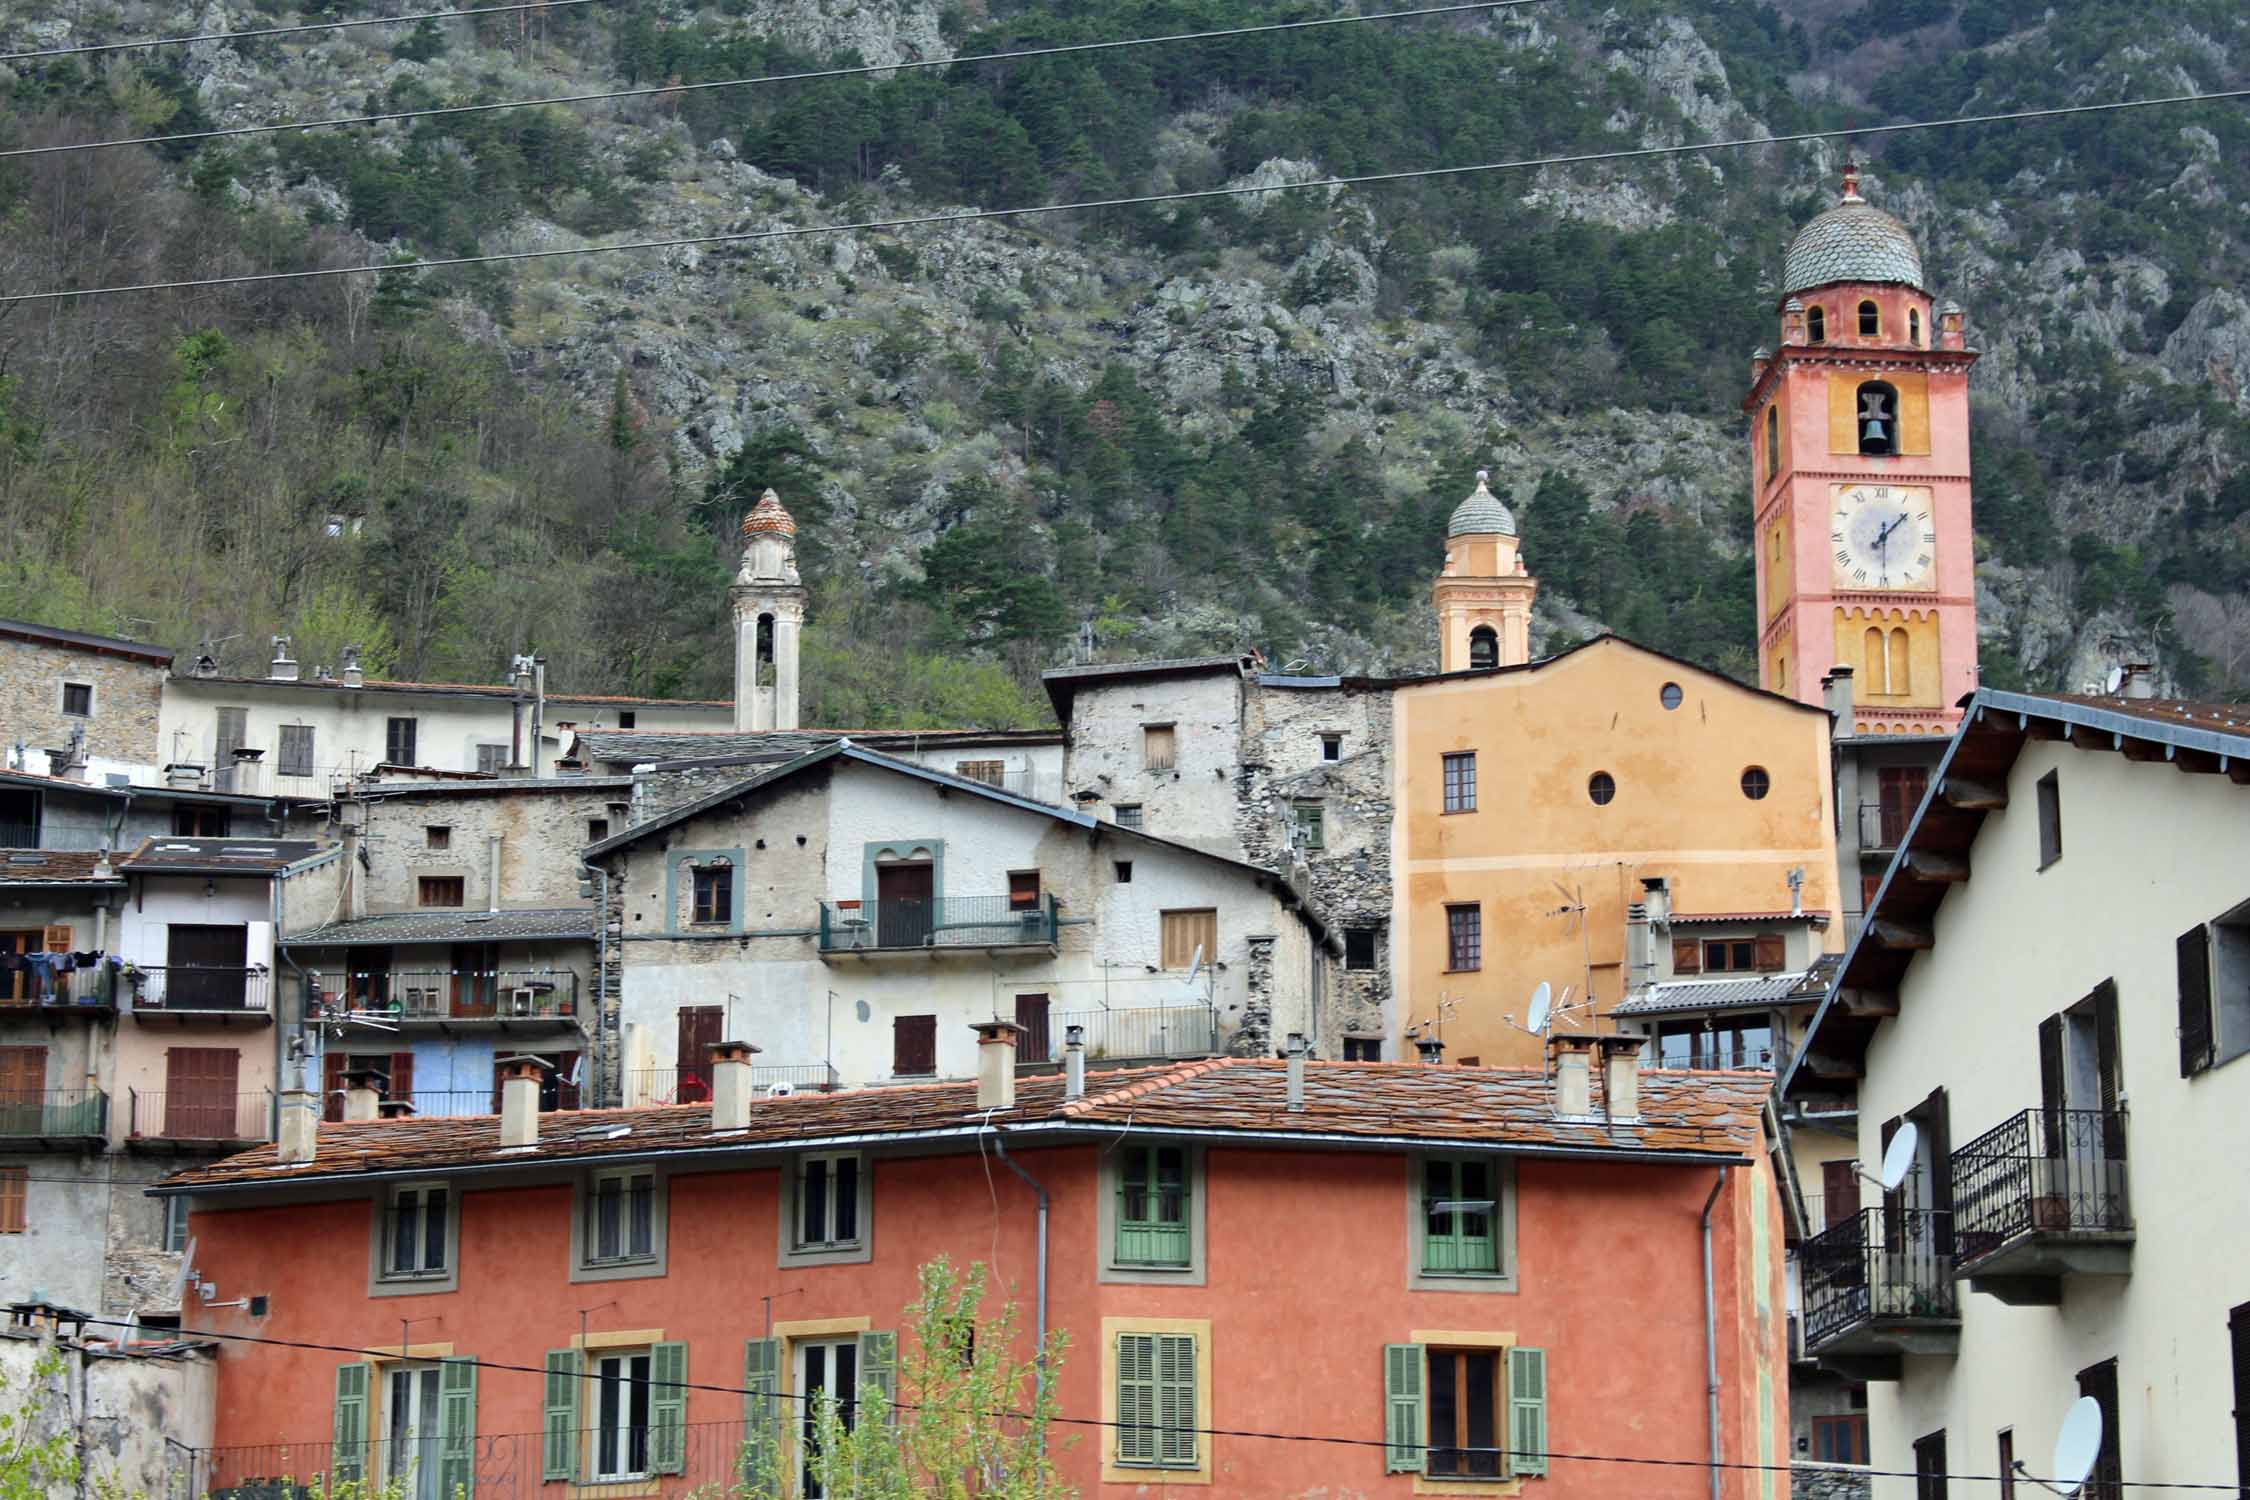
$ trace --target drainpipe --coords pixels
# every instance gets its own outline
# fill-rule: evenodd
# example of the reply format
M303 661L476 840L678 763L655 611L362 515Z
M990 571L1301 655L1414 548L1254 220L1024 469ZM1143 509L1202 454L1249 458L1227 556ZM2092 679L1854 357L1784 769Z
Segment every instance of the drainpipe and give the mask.
M1721 1191L1727 1184L1730 1167L1722 1166L1702 1212L1701 1231L1708 1415L1709 1477L1710 1500L1720 1500L1723 1453L1720 1424L1719 1383L1716 1360L1716 1334L1711 1219L1712 1210Z
M602 1045L606 1022L606 977L608 965L607 930L609 879L606 870L582 862L579 866L582 878L590 877L596 884L596 912L597 962L592 1000L593 1022L589 1049L589 1093L597 1100L605 1100Z
M279 1140L279 1099L285 1082L296 1089L304 1086L304 1065L301 1061L296 1079L287 1078L289 1039L289 1028L283 1025L280 1014L279 973L269 968L269 983L273 986L267 1001L274 1013L275 1057L274 1087L269 1089L269 1126ZM282 877L278 875L270 882L272 921L271 925L275 955L287 963L297 976L300 1005L297 1023L300 1035L308 1030L305 1023L310 1010L310 978L284 946L282 928Z
M994 1133L993 1142L998 1158L1036 1193L1037 1201L1036 1324L1039 1388L1044 1392L1048 1378L1045 1343L1048 1323L1048 1266L1050 1201L1047 1190L1010 1156L1001 1137ZM989 1118L985 1129L990 1131Z

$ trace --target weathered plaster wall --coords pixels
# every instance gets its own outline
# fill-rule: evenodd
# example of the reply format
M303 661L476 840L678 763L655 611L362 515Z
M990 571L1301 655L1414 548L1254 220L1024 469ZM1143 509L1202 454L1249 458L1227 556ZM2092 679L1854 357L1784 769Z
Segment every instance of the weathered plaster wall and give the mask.
M1141 806L1144 831L1239 858L1242 853L1236 826L1235 780L1241 755L1244 683L1235 669L1219 668L1203 674L1181 674L1113 685L1085 684L1073 696L1065 779L1075 806L1114 819L1118 804ZM1150 770L1144 760L1145 728L1172 724L1175 750L1172 769Z
M68 1435L81 1470L75 1484L55 1491L50 1500L75 1500L108 1495L145 1496L154 1500L197 1493L184 1452L210 1446L217 1410L216 1362L208 1350L187 1349L163 1356L118 1354L11 1334L0 1334L0 1372L12 1393L30 1388L41 1359L58 1352L62 1366L39 1384L30 1436Z
M26 1231L0 1242L0 1301L45 1300L90 1312L104 1306L102 1249L105 1239L109 1189L102 1185L110 1160L92 1153L54 1152L0 1156L0 1164L26 1169ZM56 1074L50 1058L50 1087Z

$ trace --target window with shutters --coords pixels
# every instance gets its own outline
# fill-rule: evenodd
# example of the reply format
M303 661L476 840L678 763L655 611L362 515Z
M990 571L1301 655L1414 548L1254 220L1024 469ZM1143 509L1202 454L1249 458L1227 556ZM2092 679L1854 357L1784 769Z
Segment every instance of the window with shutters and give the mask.
M2051 770L2039 779L2036 786L2038 833L2040 850L2038 867L2043 870L2060 859L2062 852L2062 829L2059 799L2059 772Z
M868 1160L859 1152L812 1152L798 1156L783 1176L781 1258L783 1264L859 1263L869 1260L871 1244L872 1176Z
M1501 1336L1446 1334L1426 1342L1386 1345L1382 1353L1385 1394L1385 1468L1392 1472L1418 1472L1433 1480L1486 1481L1545 1475L1550 1442L1547 1421L1548 1376L1545 1351L1511 1344Z
M1163 910L1160 915L1160 963L1164 970L1185 971L1194 967L1199 951L1205 966L1215 962L1218 955L1217 913L1214 908Z
M1325 811L1323 802L1308 799L1294 802L1291 808L1291 830L1293 847L1304 850L1317 851L1325 847Z
M1475 903L1447 905L1447 970L1452 973L1481 970L1481 907Z
M21 1166L0 1167L0 1234L21 1234L27 1232L28 1168ZM182 1199L166 1199L167 1208L171 1203Z
M1176 769L1176 732L1173 724L1145 725L1143 731L1144 769L1151 772L1168 772Z
M894 1048L893 1077L912 1078L933 1077L937 1072L936 1039L937 1019L935 1015L907 1015L894 1018Z
M1130 1483L1145 1470L1165 1470L1208 1479L1212 1469L1210 1385L1210 1325L1208 1320L1108 1318L1103 1319L1104 1419L1108 1424L1103 1479Z
M382 1379L375 1385L378 1399L375 1476L402 1500L450 1500L440 1491L442 1405L440 1366L432 1361L379 1364Z
M684 1342L629 1342L647 1335L582 1335L586 1347L547 1351L545 1365L541 1477L548 1481L611 1482L685 1473L685 1414L689 1378L688 1347Z
M185 1251L188 1235L189 1199L184 1195L172 1195L161 1200L163 1217L160 1234L160 1247L168 1253L180 1253Z
M651 1353L645 1351L601 1354L592 1361L594 1408L592 1415L590 1478L598 1482L640 1478L651 1472L649 1448Z
M584 1281L663 1275L665 1270L668 1196L666 1179L651 1169L597 1170L577 1184L572 1245L573 1281Z
M1947 1448L1945 1431L1940 1430L1916 1439L1912 1446L1915 1481L1915 1500L1947 1500Z
M390 1295L453 1290L458 1282L458 1218L456 1197L445 1183L418 1183L392 1186L378 1202L374 1218L375 1240L370 1295Z
M1203 1152L1195 1143L1155 1143L1138 1135L1103 1155L1100 1166L1098 1228L1100 1238L1097 1278L1104 1283L1198 1285L1205 1284L1205 1218L1202 1187Z
M314 774L315 728L309 725L282 725L279 732L278 761L277 770L280 775L304 777Z
M1447 814L1473 812L1477 805L1476 757L1474 752L1458 752L1444 754L1441 759L1443 812Z
M389 717L386 724L386 762L393 765L412 766L417 764L418 719L411 717Z
M2250 902L2223 914L2209 925L2210 954L2208 983L2212 1057L2215 1063L2223 1063L2250 1051ZM2183 1008L2183 1047L2185 1012Z
M1504 1158L1485 1153L1428 1154L1409 1159L1409 1287L1418 1290L1514 1290L1513 1168Z

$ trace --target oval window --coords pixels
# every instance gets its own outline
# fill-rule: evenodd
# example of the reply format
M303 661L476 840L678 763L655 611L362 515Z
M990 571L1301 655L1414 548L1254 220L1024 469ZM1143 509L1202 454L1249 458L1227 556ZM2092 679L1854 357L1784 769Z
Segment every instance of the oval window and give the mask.
M1678 709L1685 698L1680 685L1674 682L1667 682L1660 688L1660 702L1663 708L1668 711Z
M1608 772L1596 772L1590 778L1588 784L1588 796L1597 805L1608 805L1616 796L1616 783Z
M1752 801L1765 799L1770 789L1770 776L1763 767L1752 766L1745 769L1741 776L1740 785L1744 796Z

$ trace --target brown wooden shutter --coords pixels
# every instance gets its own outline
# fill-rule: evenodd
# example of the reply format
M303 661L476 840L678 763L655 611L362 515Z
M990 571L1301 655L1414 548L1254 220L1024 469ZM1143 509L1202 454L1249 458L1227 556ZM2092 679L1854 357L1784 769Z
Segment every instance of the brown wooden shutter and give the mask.
M1822 1167L1823 1221L1819 1227L1823 1229L1837 1225L1857 1211L1859 1201L1856 1170L1850 1159L1825 1162Z
M2116 1359L2109 1359L2080 1371L2077 1378L2081 1396L2094 1398L2102 1413L2101 1435L2095 1463L2088 1480L2079 1493L2088 1500L2119 1500L2122 1492L2120 1446L2118 1431L2118 1373Z
M2233 1308L2229 1320L2234 1400L2233 1416L2239 1477L2245 1487L2250 1487L2250 1302Z
M1785 965L1785 941L1782 936L1758 936L1755 941L1754 969L1759 973L1779 972Z
M14 1234L27 1232L28 1169L21 1167L0 1168L0 1234ZM2240 1369L2240 1343L2238 1338L2237 1368Z
M717 1006L682 1007L677 1013L677 1079L673 1103L705 1102L711 1100L713 1079L710 1045L723 1039L724 1009Z
M414 1056L410 1051L390 1054L388 1072L388 1086L383 1098L395 1101L412 1099L414 1086Z
M0 1102L35 1105L42 1103L45 1090L47 1050L43 1045L0 1046Z
M1904 1183L1900 1188L1884 1192L1882 1199L1884 1219L1885 1246L1896 1246L1901 1243L1903 1232ZM1901 1123L1899 1117L1892 1117L1881 1124L1879 1135L1879 1143L1885 1155Z
M1690 939L1674 939L1672 943L1672 968L1675 975L1699 974L1702 970L1700 941Z
M1161 962L1166 970L1184 970L1192 967L1195 952L1200 946L1206 966L1217 959L1217 915L1215 909L1185 909L1162 912L1160 916Z
M1928 1154L1932 1167L1930 1200L1926 1206L1933 1211L1932 1227L1935 1250L1939 1257L1949 1261L1955 1253L1953 1222L1953 1198L1950 1168L1950 1118L1947 1092L1941 1087L1931 1093L1920 1112L1921 1127L1928 1140Z
M2094 1015L2098 1086L2105 1154L2112 1160L2122 1159L2124 1152L2123 1128L2119 1110L2119 1098L2122 1091L2116 988L2114 980L2103 980L2092 995Z
M2046 1139L2045 1154L2051 1157L2061 1157L2063 1149L2063 1112L2065 1101L2064 1040L2064 1019L2056 1014L2039 1022L2038 1037L2041 1084L2041 1100Z
M1048 994L1018 994L1015 999L1015 1020L1026 1032L1019 1040L1019 1057L1026 1061L1045 1061L1051 1056L1050 1001Z
M333 1123L342 1121L342 1103L343 1075L347 1065L347 1057L339 1051L329 1050L323 1054L322 1120Z
M902 1076L927 1076L936 1073L936 1017L932 1015L899 1016L894 1019L894 1074Z
M2181 1077L2190 1077L2210 1067L2214 1058L2212 979L2208 930L2201 923L2180 935L2176 942Z
M166 1089L163 1134L174 1139L225 1140L233 1135L240 1056L233 1048L177 1047L166 1049Z
M43 950L50 953L60 953L72 951L73 928L67 924L46 925L43 932Z

